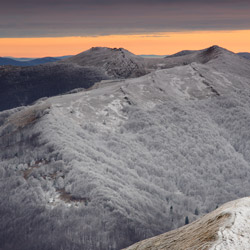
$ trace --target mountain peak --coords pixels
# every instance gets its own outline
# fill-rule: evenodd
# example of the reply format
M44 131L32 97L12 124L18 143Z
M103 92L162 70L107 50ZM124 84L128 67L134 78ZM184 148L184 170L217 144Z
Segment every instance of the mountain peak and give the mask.
M127 50L123 48L94 47L90 48L90 49L70 58L66 59L61 62L66 63L74 63L86 67L97 67L105 72L109 76L118 78L122 78L135 77L143 75L146 73L144 67L143 63L143 59L139 56L137 56Z
M214 45L204 50L204 52L209 54L210 53L217 53L228 52L233 53L228 50L217 45Z
M214 49L212 50L219 49L223 49L223 48L217 45L214 45L208 48L209 49Z
M206 49L200 51L198 55L200 58L202 62L202 63L206 63L214 59L216 59L222 56L227 55L235 55L234 53L217 45L214 45Z
M217 45L214 45L204 50L204 52L211 53L224 53L235 54L235 53L229 50L224 48Z
M137 56L135 55L129 51L123 48L118 48L114 47L116 48L102 47L93 47L88 50L81 53L78 55L89 53L109 53L111 54L116 53L120 53L132 56Z

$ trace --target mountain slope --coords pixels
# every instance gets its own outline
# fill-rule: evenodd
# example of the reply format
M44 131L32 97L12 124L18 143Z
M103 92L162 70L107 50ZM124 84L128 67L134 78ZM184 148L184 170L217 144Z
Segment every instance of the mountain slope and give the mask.
M204 64L206 64L210 62L210 61L217 60L217 65L218 63L222 66L224 64L224 68L229 71L226 67L231 67L229 68L233 69L236 67L237 70L237 64L242 65L249 65L249 63L247 59L241 56L223 48L215 45L206 49L195 51L191 51L185 50L170 56L163 58L165 59L163 63L161 68L168 68L176 66L185 65L189 64L193 62ZM234 66L230 65L231 62L236 64ZM230 59L232 56L233 60Z
M196 52L198 51L196 50L183 50L181 51L171 55L166 56L165 58L170 58L174 57L183 56L195 53Z
M199 52L197 51L199 50L185 50L178 52L174 54L166 56L165 58L170 58L182 56L189 55L195 53ZM238 53L236 54L246 59L250 59L250 53L244 52L240 52L242 53ZM200 50L203 51L205 50Z
M188 225L181 228L138 243L125 249L130 250L144 250L149 249L153 250L162 249L180 250L195 249L209 249L213 250L220 249L248 249L250 244L250 228L249 224L250 214L250 198L249 197L227 203L216 210L206 215L200 219Z
M191 222L227 201L247 196L250 188L249 178L250 170L249 141L250 115L249 111L250 79L248 61L240 58L234 54L214 47L206 53L198 55L205 64L197 63L156 71L138 78L122 80L109 80L104 83L94 85L91 90L41 100L30 107L22 107L5 111L0 113L0 191L0 248L8 250L23 249L57 249L114 250L126 247L140 240L183 226L187 218Z
M234 58L232 62L236 62L240 63L244 65L249 65L249 61L232 52L220 47L215 45L206 49L196 51L180 52L181 55L175 55L168 57L164 58L162 62L161 63L161 68L169 68L177 66L186 65L187 65L194 62L204 64L206 64L214 60L220 60L221 67L223 63L226 63L225 67L226 66L230 66L230 58L232 57ZM217 64L219 63L218 61Z

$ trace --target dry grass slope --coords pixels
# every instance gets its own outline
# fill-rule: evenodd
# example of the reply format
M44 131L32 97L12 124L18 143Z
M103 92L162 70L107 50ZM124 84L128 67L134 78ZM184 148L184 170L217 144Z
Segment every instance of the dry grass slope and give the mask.
M50 108L50 104L48 103L42 103L44 104L29 107L17 113L16 113L9 117L10 118L6 121L14 125L18 128L22 128L32 123L38 119L39 118L43 116L45 111Z
M125 249L128 250L161 250L165 249L178 250L205 250L210 248L218 238L217 234L219 230L219 228L227 224L226 222L230 221L231 213L223 211L221 207L213 212L190 224L182 227L176 230L171 231L166 233L137 243Z

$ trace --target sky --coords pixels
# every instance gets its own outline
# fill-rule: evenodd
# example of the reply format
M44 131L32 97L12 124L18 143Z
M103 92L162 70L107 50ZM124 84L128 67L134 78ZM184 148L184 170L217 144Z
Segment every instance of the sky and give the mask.
M33 57L50 55L55 56L79 53L93 46L124 47L137 54L170 54L183 49L198 49L217 44L236 52L243 51L250 51L250 0L212 0L208 1L200 0L1 0L0 17L0 56L24 56Z

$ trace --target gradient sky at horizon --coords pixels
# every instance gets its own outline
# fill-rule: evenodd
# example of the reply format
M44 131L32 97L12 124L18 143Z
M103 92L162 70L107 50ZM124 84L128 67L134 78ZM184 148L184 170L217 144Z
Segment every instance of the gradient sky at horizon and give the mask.
M2 0L0 11L0 56L25 56L29 57L54 56L79 53L93 46L124 47L137 54L170 54L183 49L200 49L216 44L236 52L243 51L250 51L250 0L212 0L208 1L198 0L108 0Z

